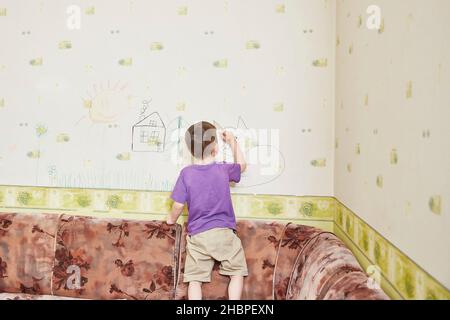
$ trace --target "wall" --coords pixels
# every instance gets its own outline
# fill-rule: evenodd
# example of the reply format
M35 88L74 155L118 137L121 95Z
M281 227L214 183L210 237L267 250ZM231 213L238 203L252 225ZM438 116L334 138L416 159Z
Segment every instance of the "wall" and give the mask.
M173 134L182 133L187 126L201 119L217 122L220 126L259 129L279 129L280 144L252 140L247 149L275 156L279 161L270 174L264 174L259 166L251 166L235 193L272 193L294 195L333 195L333 119L334 1L275 1L271 0L185 1L138 0L128 1L9 0L0 2L0 37L2 41L0 56L0 184L91 188L136 189L165 191L170 190L182 165L171 161L173 153L183 149L183 141L173 140ZM148 127L153 118L161 138L152 145L140 145L138 130L132 135L133 125L142 124ZM80 7L80 29L70 30L67 25L76 26L76 11L65 12L72 4ZM152 119L142 120L155 112Z
M450 211L448 205L450 201L450 128L447 123L450 118L450 46L448 40L450 13L450 2L445 0L421 1L402 0L388 1L345 0L337 3L336 117L335 196L344 204L443 284L450 288L450 232ZM372 31L365 27L366 7L376 3L382 10L382 28L378 31ZM355 234L362 230L355 226Z

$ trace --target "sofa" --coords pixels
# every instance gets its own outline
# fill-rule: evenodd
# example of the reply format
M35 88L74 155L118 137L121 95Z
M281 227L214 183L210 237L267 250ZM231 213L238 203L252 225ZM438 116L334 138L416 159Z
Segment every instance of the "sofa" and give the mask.
M0 213L0 300L110 299L153 300L182 300L187 298L187 286L182 282L186 242L186 227L179 225L170 226L160 221L143 221L97 218L64 214L26 213ZM316 228L288 223L257 221L239 221L237 231L242 241L246 254L249 276L245 278L243 300L296 300L349 299L382 300L390 299L381 289L374 285L362 269L349 249L333 234ZM219 275L217 263L213 269L212 282L203 286L204 299L227 299L228 277Z

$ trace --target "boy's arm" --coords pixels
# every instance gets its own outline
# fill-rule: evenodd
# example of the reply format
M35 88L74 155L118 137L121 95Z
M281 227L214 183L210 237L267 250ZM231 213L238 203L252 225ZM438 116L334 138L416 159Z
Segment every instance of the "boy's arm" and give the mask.
M247 164L243 153L233 133L226 131L225 130L222 134L222 139L227 143L228 143L232 150L233 155L234 159L234 162L240 164L241 168L241 173L245 171L247 167Z
M168 215L166 219L166 223L169 225L174 225L177 221L179 217L182 213L184 208L184 204L179 203L174 201L171 212Z

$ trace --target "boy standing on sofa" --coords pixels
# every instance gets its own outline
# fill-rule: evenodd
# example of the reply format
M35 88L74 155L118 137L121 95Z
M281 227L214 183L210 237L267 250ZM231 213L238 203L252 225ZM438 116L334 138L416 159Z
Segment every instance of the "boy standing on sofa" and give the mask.
M188 296L190 300L202 300L202 283L210 282L212 269L216 260L220 262L220 274L230 276L228 295L230 300L240 300L243 287L243 277L248 275L247 265L243 248L240 240L236 233L236 220L232 205L229 182L234 182L238 183L246 167L244 156L232 132L222 132L221 137L232 149L235 163L231 164L214 162L218 151L217 130L213 125L207 122L200 122L188 128L185 138L188 147L194 158L194 164L183 169L180 174L174 187L171 197L174 202L171 213L167 217L167 224L175 224L182 211L186 202L188 208L187 237L186 258L184 272L184 282L189 283Z

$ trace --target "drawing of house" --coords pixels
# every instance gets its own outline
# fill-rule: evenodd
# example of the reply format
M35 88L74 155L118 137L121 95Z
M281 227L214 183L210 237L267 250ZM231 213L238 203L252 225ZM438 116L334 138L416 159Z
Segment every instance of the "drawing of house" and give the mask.
M133 126L132 131L132 151L137 152L163 152L164 148L166 132L166 128L164 123L161 118L157 111L153 113L141 120Z

